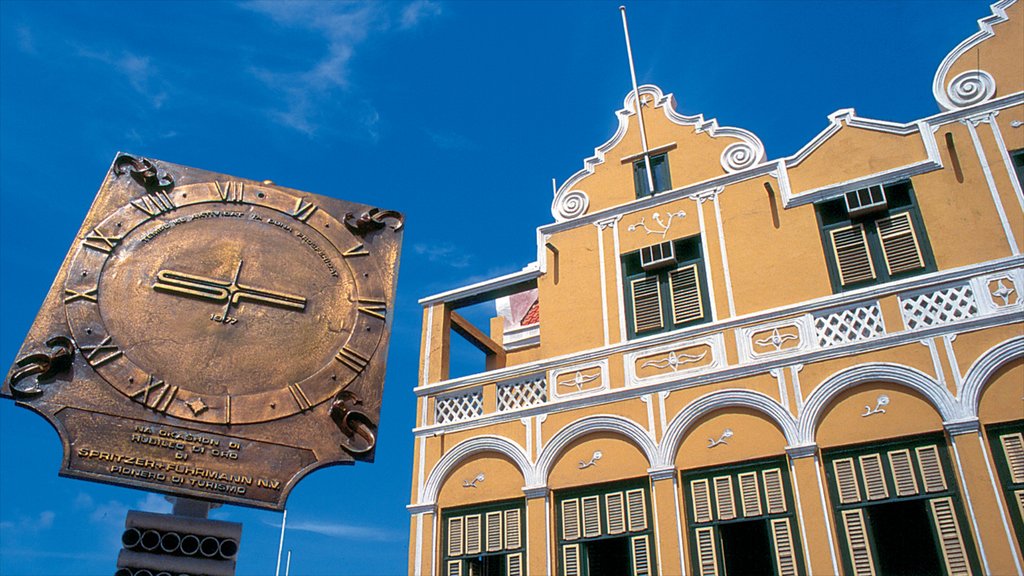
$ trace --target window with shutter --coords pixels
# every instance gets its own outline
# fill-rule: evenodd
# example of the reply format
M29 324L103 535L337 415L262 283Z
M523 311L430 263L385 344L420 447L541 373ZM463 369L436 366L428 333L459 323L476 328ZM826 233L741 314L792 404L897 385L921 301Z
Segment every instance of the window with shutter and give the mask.
M887 452L893 477L896 487L897 495L902 496L909 496L918 494L917 484L909 450L908 449Z
M502 528L504 512L498 511L493 512L488 512L485 517L486 521L486 551L491 552L498 551L504 549L503 532Z
M964 529L963 511L956 484L949 481L950 465L944 437L932 435L850 448L839 448L823 452L829 483L829 489L843 552L845 572L857 575L912 573L971 575L979 572L970 532Z
M924 267L924 262L913 225L910 213L905 212L877 220L877 226L884 257L890 276L919 269Z
M842 285L847 286L876 279L876 275L868 248L867 237L863 225L858 224L828 231L831 237L835 260L839 273Z
M522 576L522 560L525 556L525 540L522 536L522 516L525 504L525 500L513 500L442 510L441 521L444 528L442 547L444 568L447 574L455 574L461 576L477 576L504 572L509 575L517 573ZM520 572L508 572L516 568Z
M816 204L816 211L821 228L822 240L834 291L838 292L935 270L934 260L917 204L911 183L904 181L884 185L877 198L858 198L855 206L849 202L849 197L829 200Z
M878 500L888 498L889 494L884 475L881 456L877 453L860 456L859 460L866 494L868 500Z
M788 475L782 474L785 458L683 472L682 485L689 494L687 516L690 547L690 560L695 574L736 574L763 573L767 567L775 566L777 576L798 576L804 573L796 520L789 502L792 496Z
M671 189L671 183L667 153L655 154L649 156L651 175L654 185L654 192L659 192ZM647 167L644 157L633 162L634 181L636 197L639 198L651 195L651 190L647 172Z
M600 496L588 496L581 499L583 518L583 536L586 538L596 537L601 535L600 509Z
M613 492L605 495L606 510L607 518L607 528L608 534L620 534L626 531L624 496L624 492Z
M624 291L628 332L630 338L671 330L711 320L710 306L707 302L707 290L700 236L665 242L623 255ZM644 265L653 258L648 252L657 252L661 266ZM666 250L664 246L671 246L671 250Z
M1013 528L1019 542L1024 543L1024 434L1020 431L1024 429L1024 420L986 426L989 443L996 470L1006 503ZM1024 153L1020 156L1024 159Z
M797 568L795 550L790 527L790 521L786 518L771 520L771 530L776 560L777 574L780 576L797 576Z
M617 575L631 573L655 576L652 528L648 522L647 495L650 479L635 480L571 489L555 494L555 508L560 511L560 528L558 532L559 555L564 559L560 571L563 576L574 573L591 576L613 573Z
M506 572L507 576L523 576L524 573L523 568L523 553L517 553L515 554L510 554L505 558L507 559Z
M631 546L632 570L633 576L648 576L652 573L650 563L648 543L648 536L638 536L631 538Z

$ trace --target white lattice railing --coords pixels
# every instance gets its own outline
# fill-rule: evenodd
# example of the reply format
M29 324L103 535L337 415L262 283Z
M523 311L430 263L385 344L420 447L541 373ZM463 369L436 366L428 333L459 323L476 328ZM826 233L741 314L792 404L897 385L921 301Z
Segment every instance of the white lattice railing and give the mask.
M978 305L970 283L964 283L953 286L949 286L929 292L900 297L900 305L903 319L906 327L910 330L969 319L978 314Z
M497 410L500 412L522 408L544 403L548 400L547 381L544 373L523 379L497 384Z
M823 348L856 342L880 336L885 334L885 329L880 308L877 302L869 302L848 308L821 313L814 315L814 324L818 345Z
M443 424L465 420L483 415L483 407L482 392L479 388L454 394L438 397L435 403L435 424Z

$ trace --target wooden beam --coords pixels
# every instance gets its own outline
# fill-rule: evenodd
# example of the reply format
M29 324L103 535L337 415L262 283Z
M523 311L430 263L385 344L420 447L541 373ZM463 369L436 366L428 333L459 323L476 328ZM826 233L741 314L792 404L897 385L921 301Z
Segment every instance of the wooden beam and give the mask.
M486 354L493 355L503 358L505 355L504 347L494 341L466 319L454 311L450 312L451 327L456 333L463 337L472 344Z

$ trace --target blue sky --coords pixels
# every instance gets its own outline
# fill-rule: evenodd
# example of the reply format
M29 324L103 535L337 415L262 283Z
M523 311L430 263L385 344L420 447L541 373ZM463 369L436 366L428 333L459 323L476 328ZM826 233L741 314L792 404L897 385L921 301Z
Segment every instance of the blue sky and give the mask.
M293 551L292 574L402 574L407 562L414 397L421 318L418 297L520 269L534 259L534 227L550 222L551 178L564 181L614 132L616 111L631 88L617 3L552 2L266 3L188 2L20 2L0 1L0 364L9 367L117 150L404 211L407 224L376 464L320 470L303 480L290 496L286 548ZM905 122L938 112L930 92L933 72L945 54L977 28L976 20L990 13L985 1L954 2L642 2L628 5L638 79L675 94L680 110L751 130L765 142L769 159L790 155L826 126L829 112L853 106L861 116ZM1 574L111 574L127 509L167 510L162 496L58 477L61 444L45 420L6 401L0 404L0 570ZM281 514L229 506L216 510L213 517L245 523L238 574L273 573ZM456 370L476 370L465 346L454 350Z

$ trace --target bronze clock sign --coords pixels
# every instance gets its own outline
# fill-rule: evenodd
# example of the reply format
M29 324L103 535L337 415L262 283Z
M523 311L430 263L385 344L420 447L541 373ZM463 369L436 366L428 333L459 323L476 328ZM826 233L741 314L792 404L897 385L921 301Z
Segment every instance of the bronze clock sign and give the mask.
M61 474L214 500L281 509L294 482L321 465L373 459L403 222L401 214L280 187L126 155L118 155L1 391L44 416L56 427L66 447Z

